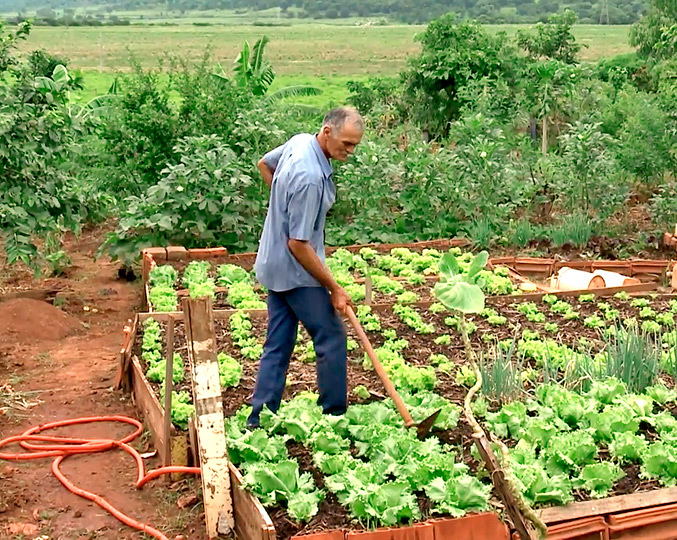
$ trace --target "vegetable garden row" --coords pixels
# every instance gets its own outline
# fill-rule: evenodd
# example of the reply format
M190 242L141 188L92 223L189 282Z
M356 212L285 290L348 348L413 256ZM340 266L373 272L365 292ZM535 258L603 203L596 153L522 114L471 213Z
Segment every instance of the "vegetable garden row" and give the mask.
M353 334L349 329L349 411L342 417L325 417L315 402L315 353L309 336L300 327L282 405L277 414L263 414L261 430L247 431L244 424L266 333L265 290L254 282L250 265L214 264L206 260L157 265L148 273L148 300L156 312L176 310L180 294L213 297L216 306L229 309L214 314L228 456L243 474L242 485L265 505L279 539L319 531L399 527L436 517L452 518L489 511L507 517L485 464L473 445L472 429L463 417L464 399L478 377L469 364L462 333L467 332L483 384L471 407L475 418L499 446L495 446L524 503L538 510L547 523L595 515L591 501L631 494L667 493L662 488L677 485L677 397L672 380L677 373L677 299L654 293L641 296L620 292L602 298L603 290L566 298L548 294L520 299L519 286L506 266L479 270L480 258L455 246L443 260L443 250L398 248L385 252L370 248L334 251L326 263L357 303L364 299L367 275L374 289L375 306L358 304L356 312L378 355L417 422L441 408L431 436L419 441L414 430L407 431ZM128 348L156 396L163 398L168 349L173 357L172 421L177 432L186 432L193 410L184 324L180 313L155 313L142 316ZM482 308L466 315L445 303L444 287L433 290L439 273L443 284L459 279L482 287ZM633 506L609 504L607 514ZM558 514L553 508L564 505L573 511ZM662 503L677 502L677 494L670 494ZM450 256L457 268L446 267ZM166 335L171 320L171 340ZM648 499L638 507L653 505Z

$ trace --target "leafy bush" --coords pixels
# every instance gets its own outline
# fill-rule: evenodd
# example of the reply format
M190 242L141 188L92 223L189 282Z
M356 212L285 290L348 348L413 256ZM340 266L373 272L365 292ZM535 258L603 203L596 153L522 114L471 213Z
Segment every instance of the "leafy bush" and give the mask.
M130 196L125 201L125 210L115 231L109 235L101 249L107 249L113 259L120 259L126 262L132 262L143 247L173 244L189 247L211 245L226 246L238 249L254 249L263 223L263 201L256 196L257 189L249 167L240 162L218 135L183 138L175 149L180 158L179 164L171 165L162 171L162 179L139 196Z

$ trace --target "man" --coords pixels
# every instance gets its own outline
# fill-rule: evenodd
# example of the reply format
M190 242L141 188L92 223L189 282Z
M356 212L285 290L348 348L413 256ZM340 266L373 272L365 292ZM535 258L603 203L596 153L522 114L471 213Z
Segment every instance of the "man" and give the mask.
M247 422L248 427L256 429L264 405L273 411L278 411L285 386L286 375L296 339L298 322L302 322L313 340L317 357L316 364L320 406L325 414L341 415L347 409L347 367L346 336L341 317L350 301L346 291L338 285L324 263L324 227L326 215L335 200L335 189L332 179L332 169L329 158L344 161L353 153L360 142L364 131L363 121L358 112L351 108L340 107L326 114L319 134L299 134L264 156L257 165L265 181L271 189L270 201L255 265L257 279L268 289L268 332L252 402L253 410Z

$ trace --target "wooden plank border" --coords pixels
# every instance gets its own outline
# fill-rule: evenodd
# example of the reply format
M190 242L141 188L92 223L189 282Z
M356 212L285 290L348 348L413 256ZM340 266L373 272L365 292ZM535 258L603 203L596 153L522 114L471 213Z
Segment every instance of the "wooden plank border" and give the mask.
M169 443L165 447L164 422L164 413L163 408L144 374L138 358L134 356L131 361L133 398L136 404L140 409L146 424L150 432L155 446L162 462L171 464L184 466L188 464L188 442L187 434L178 432L172 424ZM166 454L168 447L169 455Z
M235 532L238 539L245 540L276 540L276 533L274 525L269 515L259 500L250 494L242 488L242 483L243 477L237 468L230 462L229 467L234 510Z
M276 540L276 532L272 521L260 501L242 488L242 476L234 465L229 462L232 495L234 510L235 530L239 540ZM131 356L129 363L130 378L134 401L141 412L146 425L150 433L161 460L165 459L163 453L164 411L152 388L145 377L139 359L135 356ZM186 434L179 432L172 426L171 465L187 465L189 449L195 458L194 466L199 466L199 455L197 444L193 445L190 441L190 433ZM130 333L130 351L138 330L136 323ZM139 320L138 315L134 322Z
M596 500L574 503L565 506L548 508L537 511L540 518L547 524L559 523L588 517L608 515L619 512L635 510L677 503L677 487L673 487L643 492L617 496Z

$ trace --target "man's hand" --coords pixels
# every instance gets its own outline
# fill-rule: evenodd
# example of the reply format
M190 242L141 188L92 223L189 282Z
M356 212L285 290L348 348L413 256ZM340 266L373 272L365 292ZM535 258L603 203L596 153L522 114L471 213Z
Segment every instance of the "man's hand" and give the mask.
M341 314L345 314L346 306L352 304L352 300L345 290L337 284L328 268L323 264L315 252L310 246L308 241L289 239L288 246L293 255L305 269L327 289L331 296L331 302L334 308Z
M331 301L333 306L340 314L345 315L347 306L352 306L352 299L345 290L341 287L337 285L337 288L331 291Z

